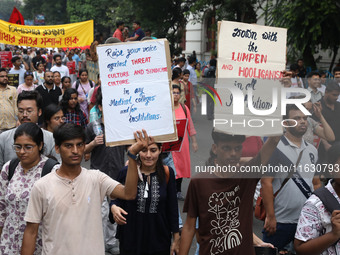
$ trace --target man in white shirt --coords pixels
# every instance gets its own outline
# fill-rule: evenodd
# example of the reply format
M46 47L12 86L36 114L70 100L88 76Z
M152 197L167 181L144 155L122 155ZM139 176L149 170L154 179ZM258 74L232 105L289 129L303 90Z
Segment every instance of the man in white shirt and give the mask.
M69 70L67 66L63 65L62 66L62 62L61 55L57 54L53 56L53 57L55 64L51 69L52 72L58 71L60 74L61 78L65 77L63 76L68 76L69 78Z
M184 57L180 57L177 61L178 61L178 63L175 67L175 68L178 67L183 71L185 70L185 66L186 60Z
M190 72L189 80L192 84L194 89L195 97L196 99L198 94L197 87L197 75L195 71L195 67L197 62L196 63L196 58L194 56L190 56L188 60L188 64L187 68Z
M125 186L112 179L104 173L97 170L88 170L81 167L85 146L85 133L82 127L71 123L67 123L59 127L54 133L56 151L60 154L62 161L61 166L36 182L30 194L30 198L25 217L27 224L24 234L21 255L34 255L36 239L40 223L42 228L43 255L51 255L80 254L84 255L105 254L100 206L106 194L113 199L118 198L125 200L131 200L135 199L137 192L138 175L137 166L138 153L154 141L149 138L145 130L135 132L136 141L128 151L129 163Z

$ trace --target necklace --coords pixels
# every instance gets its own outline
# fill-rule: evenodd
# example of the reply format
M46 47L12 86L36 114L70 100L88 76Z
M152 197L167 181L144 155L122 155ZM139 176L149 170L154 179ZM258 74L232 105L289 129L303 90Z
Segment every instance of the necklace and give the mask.
M150 178L150 174L145 176L147 177L146 179L145 186L143 194L144 194L143 197L144 198L148 198L149 188ZM143 183L144 181L140 168L140 166L137 166L138 174L139 178Z

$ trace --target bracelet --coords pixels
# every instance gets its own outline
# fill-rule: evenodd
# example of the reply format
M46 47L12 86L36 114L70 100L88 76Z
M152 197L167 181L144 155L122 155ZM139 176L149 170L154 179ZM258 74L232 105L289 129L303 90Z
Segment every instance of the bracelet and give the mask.
M138 160L139 156L139 154L136 155L132 154L128 149L127 151L127 156L132 159L136 161Z

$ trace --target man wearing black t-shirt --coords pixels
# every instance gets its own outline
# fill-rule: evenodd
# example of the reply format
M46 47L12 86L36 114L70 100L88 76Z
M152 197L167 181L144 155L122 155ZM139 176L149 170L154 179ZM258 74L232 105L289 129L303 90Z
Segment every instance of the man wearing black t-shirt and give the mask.
M44 75L45 83L41 85L39 85L35 90L39 92L43 99L43 112L45 108L45 107L52 103L58 105L59 101L59 96L63 94L62 93L61 89L57 86L54 85L53 78L53 74L51 71L47 71Z

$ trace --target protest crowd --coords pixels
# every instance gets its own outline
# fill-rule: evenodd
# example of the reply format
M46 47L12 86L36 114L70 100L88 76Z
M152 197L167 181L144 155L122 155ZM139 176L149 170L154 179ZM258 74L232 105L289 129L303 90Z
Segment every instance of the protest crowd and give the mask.
M309 117L294 105L288 105L284 118L289 124L293 119L298 125L285 128L283 136L265 137L232 135L213 129L211 134L210 155L206 159L206 166L262 166L266 165L311 168L327 167L337 171L319 173L310 171L300 175L292 171L283 175L268 174L260 178L228 178L228 174L216 173L214 178L208 178L202 173L195 179L191 174L190 151L195 152L203 145L197 142L197 137L204 135L196 132L194 115L200 110L203 83L213 86L217 75L217 55L212 55L208 65L203 65L194 52L189 56L172 56L172 92L176 119L187 119L186 135L180 152L162 152L162 144L156 143L146 130L138 130L134 133L135 143L130 146L106 146L105 142L101 82L100 75L95 81L88 78L87 61L99 61L95 48L101 44L155 39L149 30L143 31L140 22L134 21L132 34L123 22L117 22L117 28L113 35L105 41L98 35L90 48L53 49L33 48L5 45L4 50L12 52L12 68L0 68L0 166L0 250L1 254L111 254L147 254L151 255L188 254L194 235L197 241L196 254L255 254L254 246L276 252L267 254L340 254L340 66L335 67L331 78L326 78L326 73L315 70L307 73L302 58L292 63L282 78L282 86L309 89L312 99L303 105L313 114ZM263 220L263 236L256 236L252 229L255 204L261 206L265 213ZM214 102L208 98L207 119L212 120L214 116ZM182 221L177 201L183 201L186 220ZM182 178L191 178L187 192L182 191ZM91 171L81 166L83 159L90 162ZM330 212L326 201L333 203L334 210ZM290 98L300 98L295 93Z

